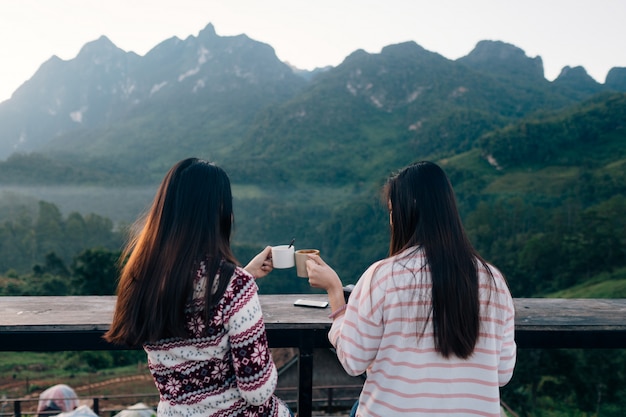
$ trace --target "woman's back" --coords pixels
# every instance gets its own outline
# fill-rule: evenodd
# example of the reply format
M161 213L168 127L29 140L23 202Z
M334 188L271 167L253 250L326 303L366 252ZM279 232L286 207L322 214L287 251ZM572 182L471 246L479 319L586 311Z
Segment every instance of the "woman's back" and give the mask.
M493 278L484 268L479 267L480 299L480 332L473 354L467 359L461 359L454 355L445 358L435 347L432 322L431 281L423 250L413 247L372 265L358 282L350 298L347 311L341 326L334 326L329 337L337 349L337 356L350 374L368 373L361 397L360 414L370 416L409 415L414 416L447 415L469 415L500 416L499 388L511 378L515 361L514 324L514 311L512 299L503 277L492 267Z
M193 301L186 308L188 338L172 338L145 345L150 369L160 394L158 416L209 415L248 416L290 416L287 407L273 395L277 380L277 373L268 348L264 326L254 278L242 269L237 268L222 297L214 309L215 313L209 323L204 320L204 298L206 279L201 268L195 281Z
M147 353L149 367L160 395L158 416L252 416L285 417L290 415L289 409L273 395L277 380L277 372L268 347L255 279L266 275L272 270L269 245L244 268L239 267L230 246L233 219L231 182L224 170L199 158L186 158L172 166L160 184L150 209L137 223L121 257L122 266L113 321L105 337L106 341L131 346L143 346Z

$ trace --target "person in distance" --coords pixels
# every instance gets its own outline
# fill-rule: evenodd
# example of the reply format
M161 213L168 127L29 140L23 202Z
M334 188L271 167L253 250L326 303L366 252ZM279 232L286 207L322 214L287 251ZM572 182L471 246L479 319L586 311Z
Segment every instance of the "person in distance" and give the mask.
M43 417L55 415L66 412L69 412L79 407L80 403L77 395L74 389L65 384L55 384L45 390L40 394L37 409L37 417Z
M444 171L435 163L425 161L412 164L390 178L384 188L384 196L389 209L390 241L389 256L371 265L358 280L346 304L340 279L334 270L318 256L309 256L307 267L310 285L328 291L333 321L328 337L347 373L353 375L368 373L361 394L351 414L358 416L461 416L474 415L500 417L500 388L511 380L516 360L516 344L514 338L514 304L505 279L498 269L486 262L470 244L459 215L452 186Z
M274 395L277 379L277 371L270 354L255 280L268 274L273 268L269 246L255 256L245 268L239 267L230 247L230 238L233 219L231 186L227 174L214 164L193 157L176 163L168 172L160 185L150 209L122 254L124 262L117 291L117 301L110 330L104 336L107 341L132 347L142 345L147 354L149 367L160 395L157 416L252 416L285 417L293 415L285 403Z

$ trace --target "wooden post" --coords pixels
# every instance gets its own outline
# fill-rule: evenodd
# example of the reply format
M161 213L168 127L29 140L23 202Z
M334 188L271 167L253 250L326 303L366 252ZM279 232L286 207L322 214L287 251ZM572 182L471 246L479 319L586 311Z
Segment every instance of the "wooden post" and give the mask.
M19 400L15 400L14 403L14 417L21 417L21 401Z
M311 417L312 413L312 401L313 379L313 351L314 341L313 332L300 332L298 366L298 379L299 381L297 413L298 417Z
M329 387L327 391L327 401L328 399L327 406L327 413L332 413L333 394L333 387Z
M93 410L95 414L99 415L99 398L93 398Z

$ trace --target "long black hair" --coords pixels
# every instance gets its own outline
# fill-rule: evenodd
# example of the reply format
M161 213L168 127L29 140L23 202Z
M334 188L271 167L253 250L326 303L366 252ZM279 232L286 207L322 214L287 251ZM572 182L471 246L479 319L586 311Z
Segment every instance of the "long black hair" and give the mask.
M233 220L232 197L230 182L225 172L214 164L195 158L188 158L177 163L170 169L161 183L146 218L138 221L138 233L131 238L122 255L122 259L127 260L123 266L117 293L118 297L113 322L105 337L107 341L134 346L170 337L185 337L185 307L193 290L193 281L201 262L205 262L207 280L205 306L205 315L208 320L210 308L223 293L236 265L236 260L230 248L230 237ZM217 292L213 292L215 275L220 271L220 281L217 286Z
M385 187L385 197L389 205L391 230L390 247L390 257L410 247L419 246L423 248L432 279L432 320L435 339L435 347L445 358L453 354L461 358L467 358L472 354L478 338L480 325L479 276L478 270L480 262L489 270L485 262L472 246L465 232L457 207L455 195L449 179L441 168L432 162L424 161L412 164L390 178Z

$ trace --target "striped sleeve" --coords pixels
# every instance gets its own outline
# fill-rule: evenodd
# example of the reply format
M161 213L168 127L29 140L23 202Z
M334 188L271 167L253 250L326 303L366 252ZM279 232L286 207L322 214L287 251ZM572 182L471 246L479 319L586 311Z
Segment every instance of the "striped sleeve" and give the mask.
M337 356L347 373L354 376L364 373L375 358L383 336L382 315L382 300L376 299L371 290L373 272L378 264L373 264L361 277L357 283L348 301L346 313L334 321L329 334L329 340L336 350Z
M503 287L504 300L499 303L505 306L505 314L503 327L502 342L500 353L498 369L498 379L500 387L506 385L512 378L516 361L517 346L514 338L515 334L515 310L513 300L511 295L502 276L499 272L495 275L498 287Z

